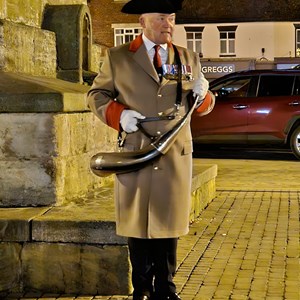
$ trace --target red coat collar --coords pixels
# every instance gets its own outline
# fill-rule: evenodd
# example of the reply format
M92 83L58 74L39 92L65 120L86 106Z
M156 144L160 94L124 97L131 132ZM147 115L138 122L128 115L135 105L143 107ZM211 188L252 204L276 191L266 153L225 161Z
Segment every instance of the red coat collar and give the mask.
M129 51L134 52L136 52L140 47L143 43L142 34L138 36L137 37L137 38L133 40L130 44L129 49ZM172 43L168 43L168 47L172 49L173 49L173 47Z

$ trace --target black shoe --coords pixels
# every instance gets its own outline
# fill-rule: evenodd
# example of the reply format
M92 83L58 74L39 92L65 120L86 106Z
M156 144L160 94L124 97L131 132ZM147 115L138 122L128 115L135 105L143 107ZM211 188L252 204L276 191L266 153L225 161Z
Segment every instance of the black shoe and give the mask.
M133 296L133 300L150 300L150 297L146 295L142 295L138 296Z
M169 295L168 295L166 299L171 300L181 300L181 299L177 293L173 293Z
M165 295L161 296L163 295L155 295L154 299L157 300L181 300L181 299L177 293L170 293L172 294Z

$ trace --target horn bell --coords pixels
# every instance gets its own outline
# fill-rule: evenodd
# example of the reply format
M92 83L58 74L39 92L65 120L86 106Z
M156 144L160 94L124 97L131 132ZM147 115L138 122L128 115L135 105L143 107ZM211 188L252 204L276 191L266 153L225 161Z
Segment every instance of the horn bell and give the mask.
M162 154L159 150L158 151L152 143L150 145L138 151L130 152L101 152L95 155L91 158L90 167L94 174L101 177L105 177L114 174L119 174L131 172L136 171L142 168L147 165L151 161L158 157Z

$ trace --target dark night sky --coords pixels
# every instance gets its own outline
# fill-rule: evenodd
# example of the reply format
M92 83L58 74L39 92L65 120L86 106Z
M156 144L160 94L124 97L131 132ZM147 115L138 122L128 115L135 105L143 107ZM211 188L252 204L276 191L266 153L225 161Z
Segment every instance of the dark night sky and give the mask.
M183 10L177 13L177 23L209 23L213 22L258 21L300 21L300 0L204 0L184 0L183 5Z

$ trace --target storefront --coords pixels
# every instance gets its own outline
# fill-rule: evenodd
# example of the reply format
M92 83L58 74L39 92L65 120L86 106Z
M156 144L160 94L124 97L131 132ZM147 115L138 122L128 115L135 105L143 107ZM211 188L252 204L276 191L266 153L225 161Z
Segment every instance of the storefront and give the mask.
M217 59L219 58L213 59L208 59L202 58L201 61L202 71L207 79L210 81L233 72L252 69L255 69L255 60L253 59Z
M250 59L218 59L220 58L212 59L208 59L202 58L201 61L202 71L207 79L212 82L212 80L231 73L245 70L264 69L288 69L300 64L300 58L276 58L272 61L265 59L259 59L259 60L248 58Z

